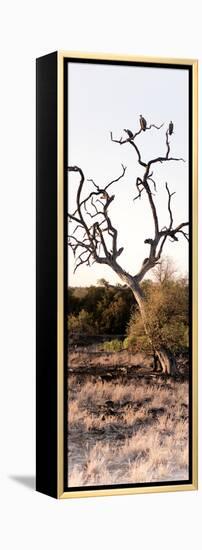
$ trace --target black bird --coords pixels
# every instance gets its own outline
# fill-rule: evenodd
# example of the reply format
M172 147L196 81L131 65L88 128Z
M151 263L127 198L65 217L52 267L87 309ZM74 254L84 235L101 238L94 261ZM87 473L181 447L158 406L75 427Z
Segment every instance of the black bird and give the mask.
M178 241L178 237L177 239L176 234L175 236L173 233L172 238L174 241Z
M108 195L107 191L104 190L102 195L101 198L101 199L105 199L108 200L109 199L109 195Z
M128 135L130 139L133 139L133 135L132 131L128 129L124 129L124 130Z
M154 241L152 240L154 239L149 238L147 239L145 239L144 243L147 244L148 244L152 245Z
M174 126L173 122L171 120L169 124L169 130L168 128L169 132L169 135L172 135L173 134Z
M140 116L140 125L142 130L145 131L147 127L147 123L145 119L141 114Z

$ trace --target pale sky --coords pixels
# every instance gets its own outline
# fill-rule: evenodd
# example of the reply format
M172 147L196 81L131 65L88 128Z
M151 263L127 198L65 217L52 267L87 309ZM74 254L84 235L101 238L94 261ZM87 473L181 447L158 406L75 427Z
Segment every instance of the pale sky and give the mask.
M110 130L115 138L125 137L124 128L129 128L134 132L139 129L139 115L141 114L146 118L148 125L152 123L159 124L166 122L160 131L153 129L138 136L136 142L142 153L142 159L146 161L157 156L165 154L165 132L171 119L174 123L174 135L170 138L171 156L183 157L187 162L172 162L155 165L153 176L157 184L156 204L159 215L160 228L169 224L165 184L167 180L171 192L176 191L172 201L174 225L188 220L188 71L181 69L133 67L75 63L71 62L68 69L68 164L81 167L86 179L91 178L101 187L121 174L121 163L128 167L124 178L110 187L110 193L117 195L108 210L113 224L118 230L118 246L125 248L118 260L120 265L133 275L140 269L143 259L148 256L149 246L143 243L145 239L154 235L153 221L146 196L140 200L132 201L137 191L135 185L137 176L141 176L144 169L138 164L135 150L128 144L121 146L110 141ZM74 261L72 252L69 248L68 257L68 282L70 286L85 286L96 284L97 280L103 277L113 284L120 282L118 278L108 266L94 264L90 267L82 266L73 275ZM168 241L164 248L164 256L170 256L175 262L180 272L184 275L188 270L188 244L182 235L177 243ZM69 212L73 212L75 205L75 196L79 181L78 174L70 173L68 179ZM151 271L147 276L151 276Z

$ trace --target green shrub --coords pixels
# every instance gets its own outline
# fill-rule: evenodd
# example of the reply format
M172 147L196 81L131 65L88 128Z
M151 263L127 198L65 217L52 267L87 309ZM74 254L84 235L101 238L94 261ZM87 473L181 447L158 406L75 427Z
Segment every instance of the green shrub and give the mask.
M109 352L118 352L122 350L123 348L122 341L117 339L115 339L104 343L103 347L104 351Z
M68 331L70 336L73 333L81 333L85 335L93 335L95 332L95 325L93 321L93 315L83 309L82 309L79 314L80 315L74 315L72 314L68 316Z
M145 303L146 321L146 325L150 336L155 347L165 346L175 353L181 351L187 351L189 344L189 330L188 307L188 287L183 281L171 282L161 285L156 284L148 290ZM151 345L148 337L145 332L143 321L139 312L132 315L128 326L127 337L124 345L129 349L136 351L142 351L151 352Z

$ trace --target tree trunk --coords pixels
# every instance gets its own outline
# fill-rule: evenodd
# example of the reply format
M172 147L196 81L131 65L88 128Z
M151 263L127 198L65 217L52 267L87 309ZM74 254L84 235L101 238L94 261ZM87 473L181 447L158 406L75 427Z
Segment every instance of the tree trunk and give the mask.
M159 361L163 374L169 375L173 375L172 376L176 374L176 363L175 358L171 351L166 348L162 346L160 348L155 350L157 356L159 360Z
M146 311L146 302L144 294L141 288L139 283L130 275L121 269L120 271L120 266L116 266L119 268L115 270L116 272L123 281L130 287L132 291L139 308L143 322L145 332L147 336L153 351L154 363L154 368L159 371L166 375L175 375L176 371L176 363L175 358L171 351L164 346L161 346L157 349L154 345L149 330L147 322ZM159 369L157 363L159 363Z
M142 318L144 326L145 332L150 342L153 352L153 356L158 358L159 363L161 372L166 375L175 375L176 371L176 363L175 358L171 351L164 346L161 346L157 349L153 342L147 325L146 314L146 303L145 298L141 289L136 286L135 288L132 288L133 294L138 304ZM154 367L156 366L154 360Z

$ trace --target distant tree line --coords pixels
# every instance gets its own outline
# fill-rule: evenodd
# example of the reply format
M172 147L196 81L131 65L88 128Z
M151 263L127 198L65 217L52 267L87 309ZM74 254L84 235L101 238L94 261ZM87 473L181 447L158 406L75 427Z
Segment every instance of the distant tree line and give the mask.
M152 354L150 342L145 333L143 321L138 309L134 304L133 296L131 290L125 286L120 285L114 286L110 285L104 280L100 280L98 285L85 288L68 288L68 334L71 339L82 342L84 337L93 338L94 342L98 337L106 335L111 336L111 342L106 343L106 349L116 351L125 348L135 351L144 351ZM168 345L174 354L182 351L187 351L189 347L189 288L187 280L182 278L177 279L171 274L158 269L155 282L147 280L142 283L147 302L147 322L154 346ZM117 335L122 336L122 342L117 341Z
M125 335L127 326L129 322L132 313L135 309L133 296L131 290L126 287L120 286L113 286L103 283L97 286L91 286L87 288L69 288L68 293L68 327L70 333L83 333L87 335L91 335L98 336L106 334L111 335Z

